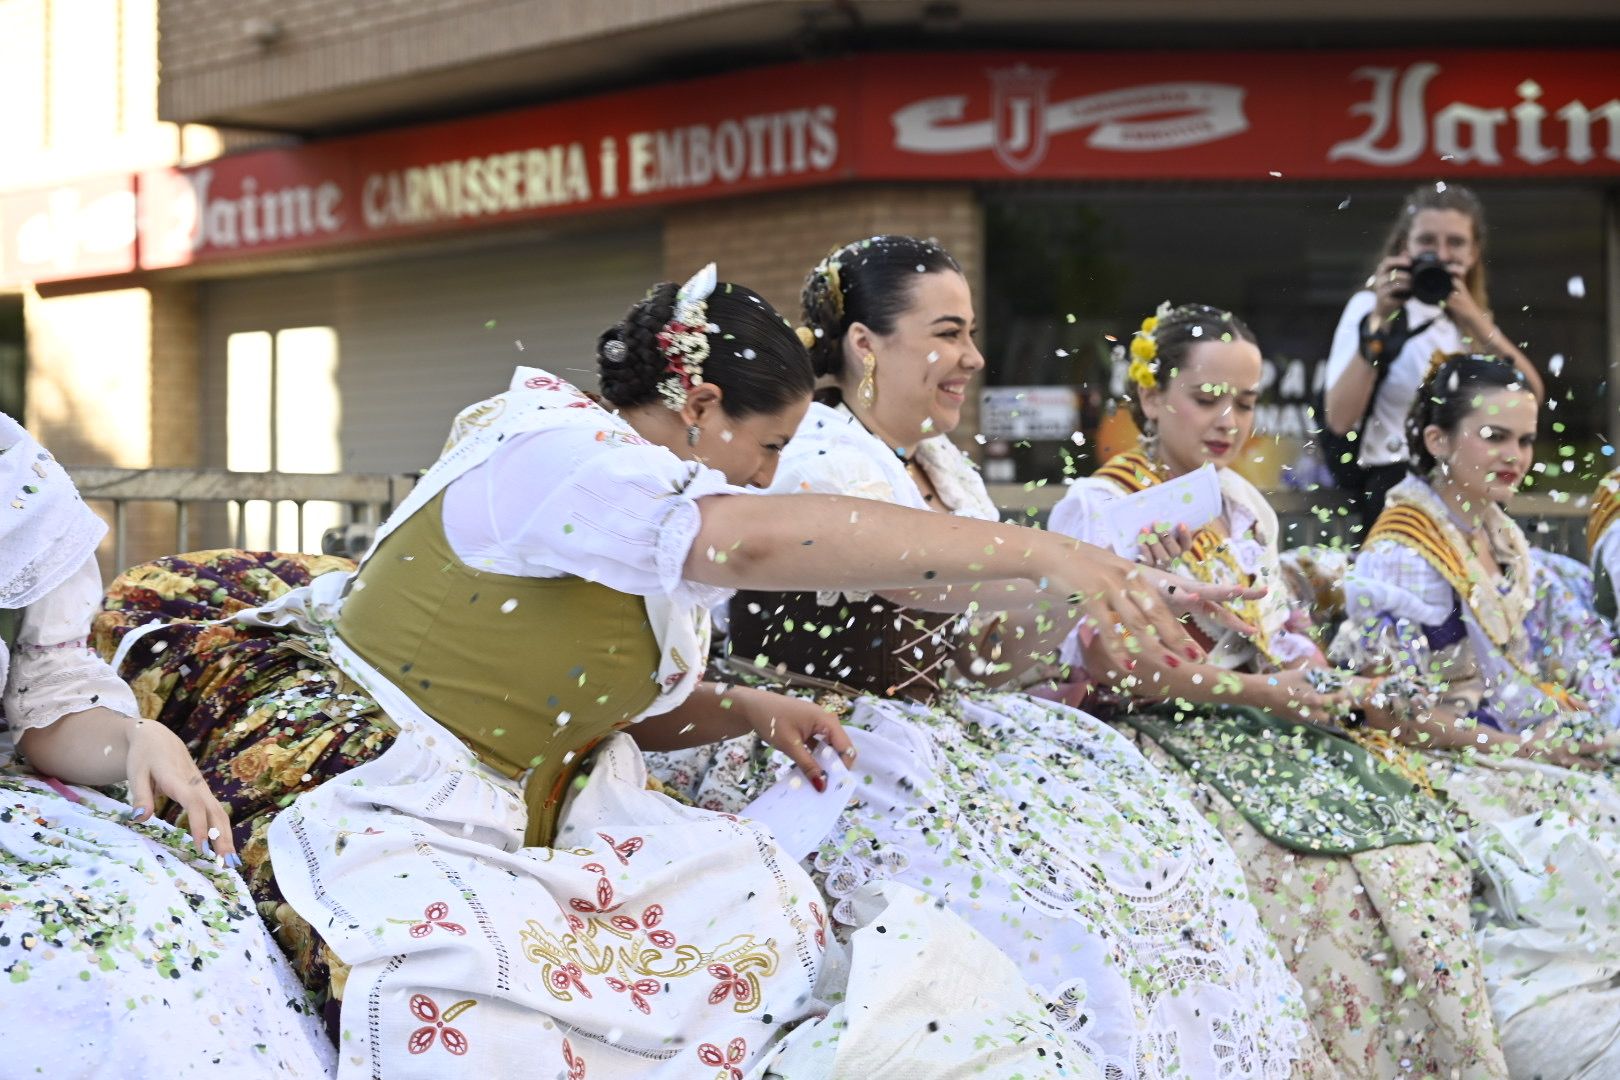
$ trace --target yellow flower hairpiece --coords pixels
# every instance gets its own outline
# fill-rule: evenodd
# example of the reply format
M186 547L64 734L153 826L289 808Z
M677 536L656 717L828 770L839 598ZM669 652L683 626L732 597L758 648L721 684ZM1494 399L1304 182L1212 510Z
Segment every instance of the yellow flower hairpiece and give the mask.
M815 346L816 339L814 331L810 327L803 325L794 328L795 335L807 351Z
M1129 343L1129 352L1132 359L1127 371L1128 379L1144 389L1157 388L1158 346L1154 336L1161 317L1170 307L1167 302L1161 305L1157 313L1144 319Z

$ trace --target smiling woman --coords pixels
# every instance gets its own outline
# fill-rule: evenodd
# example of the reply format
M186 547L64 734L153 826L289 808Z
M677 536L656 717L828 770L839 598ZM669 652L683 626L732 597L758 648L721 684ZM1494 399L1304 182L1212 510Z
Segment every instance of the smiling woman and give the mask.
M1090 715L1047 700L968 686L956 673L969 670L988 682L1060 642L1074 621L1020 582L988 580L972 587L804 590L740 592L731 604L730 665L774 683L837 696L860 749L860 785L809 861L838 932L849 937L858 925L861 887L890 881L923 890L1005 951L1043 996L1049 1013L1086 1051L1100 1073L1125 1080L1171 1075L1282 1078L1318 1056L1297 987L1261 928L1235 855L1195 809L1126 739ZM906 236L878 236L838 248L810 272L803 294L804 338L833 390L810 409L784 456L772 491L861 496L850 523L898 505L925 511L918 535L948 532L975 518L994 520L997 512L971 462L944 437L959 425L966 388L986 363L974 340L974 298L955 260L936 244ZM771 775L756 745L735 745L663 763L662 772L711 810L739 810ZM1212 681L1221 673L1180 656L1152 674L1138 657L1116 654L1112 663L1146 679L1177 671ZM1012 528L974 553L986 562L1041 535ZM963 633L964 612L982 621L975 639Z

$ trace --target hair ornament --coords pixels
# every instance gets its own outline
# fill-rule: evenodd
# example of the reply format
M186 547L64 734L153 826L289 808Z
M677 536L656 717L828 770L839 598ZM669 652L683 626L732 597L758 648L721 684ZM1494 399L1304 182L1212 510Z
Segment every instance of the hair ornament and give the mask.
M815 269L816 273L821 275L827 283L829 295L835 316L841 320L844 315L844 298L840 275L840 265L837 258L846 248L838 248L830 252Z
M679 411L686 405L690 392L703 383L703 366L710 354L708 336L711 330L707 314L707 301L718 284L716 264L709 263L695 274L678 290L671 319L657 335L658 346L666 360L666 371L670 377L660 382L657 390L669 408Z
M627 353L627 347L624 341L616 337L603 343L601 349L602 358L607 364L618 366L624 364Z
M1129 351L1131 358L1127 373L1130 380L1143 389L1152 389L1158 386L1158 345L1153 335L1161 321L1171 310L1170 302L1166 301L1159 306L1154 315L1145 318L1130 340Z
M816 340L816 333L809 326L801 325L794 328L795 335L807 351L814 347Z

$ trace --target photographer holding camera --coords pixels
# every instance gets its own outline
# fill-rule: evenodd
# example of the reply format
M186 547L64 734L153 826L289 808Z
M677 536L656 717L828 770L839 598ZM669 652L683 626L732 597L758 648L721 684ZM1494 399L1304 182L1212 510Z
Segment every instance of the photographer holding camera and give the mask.
M1466 188L1438 183L1421 186L1408 196L1384 245L1381 258L1363 290L1350 297L1339 322L1329 355L1323 403L1323 429L1319 434L1323 456L1338 485L1353 496L1365 527L1381 512L1387 491L1407 475L1408 454L1405 421L1434 353L1471 352L1510 358L1538 398L1544 396L1543 384L1533 365L1497 326L1487 308L1484 260L1486 229L1482 203Z

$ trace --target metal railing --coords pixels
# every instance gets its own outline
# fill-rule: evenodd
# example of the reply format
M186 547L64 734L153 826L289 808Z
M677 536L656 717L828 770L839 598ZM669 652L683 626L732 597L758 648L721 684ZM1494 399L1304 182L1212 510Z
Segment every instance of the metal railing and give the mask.
M133 503L168 504L175 510L175 551L220 547L247 547L249 505L257 503L294 506L295 536L304 537L306 508L313 502L340 506L342 521L335 532L359 525L361 534L369 534L412 488L415 476L400 474L318 474L233 472L221 469L128 469L94 466L66 467L86 503L111 505L114 566L124 569L130 529L129 510Z

